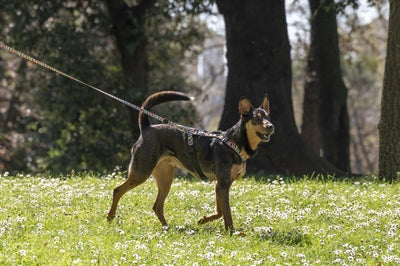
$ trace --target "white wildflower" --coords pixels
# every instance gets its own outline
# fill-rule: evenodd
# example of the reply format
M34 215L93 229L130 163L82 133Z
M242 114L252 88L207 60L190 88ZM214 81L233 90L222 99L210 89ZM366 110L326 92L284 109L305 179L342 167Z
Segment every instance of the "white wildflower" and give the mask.
M22 257L26 256L26 250L22 249L20 250L19 251L19 252Z

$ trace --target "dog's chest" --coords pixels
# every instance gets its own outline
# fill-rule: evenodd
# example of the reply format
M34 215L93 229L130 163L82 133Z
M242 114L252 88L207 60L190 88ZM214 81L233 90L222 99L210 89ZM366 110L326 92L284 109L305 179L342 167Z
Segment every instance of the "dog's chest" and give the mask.
M246 171L246 163L242 163L240 164L233 164L231 170L231 176L230 174L231 180L232 182L240 178L245 175Z

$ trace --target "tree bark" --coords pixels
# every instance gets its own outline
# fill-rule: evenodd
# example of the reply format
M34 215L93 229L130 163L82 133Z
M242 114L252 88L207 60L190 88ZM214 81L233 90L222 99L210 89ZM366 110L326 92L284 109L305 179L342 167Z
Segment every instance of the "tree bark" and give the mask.
M314 56L312 50L313 52L313 41L311 40L310 50L308 56L307 61L306 82L305 80L304 91L303 106L302 123L301 134L303 138L306 143L316 154L320 154L321 144L319 125L319 86L315 68Z
M319 127L323 157L341 170L350 173L350 157L349 146L350 140L349 125L349 121L347 109L347 89L343 81L342 76L340 62L335 4L333 0L309 0L312 18L311 19L311 41L312 52L315 62L315 69L318 81L319 101Z
M400 77L399 73L400 65L400 3L396 0L390 0L390 11L388 37L387 52L381 104L381 115L379 125L379 175L380 179L393 180L400 178L400 93Z
M266 173L300 174L321 173L341 173L340 171L311 151L304 143L297 131L294 118L291 96L291 72L290 49L287 31L284 0L255 0L251 1L239 0L217 0L217 5L225 20L227 44L228 75L224 110L219 127L224 130L233 125L238 119L238 99L243 95L249 98L253 104L260 104L266 91L270 96L272 121L276 130L270 142L262 145L257 156L248 162L248 171L255 173L259 171Z
M144 100L148 93L148 64L147 45L148 45L145 27L145 23L147 11L153 6L155 0L138 1L138 3L131 6L127 6L126 1L120 0L106 0L106 4L108 9L112 26L112 31L116 39L116 44L120 54L121 61L124 77L123 86L126 93L126 97L135 104L140 105ZM139 130L137 122L138 116L138 112L129 108L133 134L135 138L139 135Z

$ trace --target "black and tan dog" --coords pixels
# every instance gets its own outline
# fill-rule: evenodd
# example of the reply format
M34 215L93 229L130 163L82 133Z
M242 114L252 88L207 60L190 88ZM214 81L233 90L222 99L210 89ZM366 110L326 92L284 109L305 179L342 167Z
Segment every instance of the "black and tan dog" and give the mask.
M232 127L225 132L220 132L224 139L199 135L192 135L192 145L195 152L194 158L188 143L188 135L178 128L167 124L150 125L148 117L141 112L139 116L139 124L141 135L132 148L132 155L127 180L121 185L114 189L112 205L107 218L110 220L114 218L119 200L125 193L142 183L151 175L155 178L158 188L158 194L153 209L163 226L168 227L164 214L164 203L169 191L173 178L175 166L186 169L195 176L203 175L210 180L216 180L215 190L216 196L216 213L211 215L202 217L199 221L200 225L224 216L225 229L234 230L229 201L229 190L232 183L246 173L246 160L256 154L260 143L267 142L274 131L274 127L269 120L269 101L267 95L259 108L254 108L248 99L242 97L239 102L239 108L240 120ZM153 106L167 101L184 100L190 100L190 96L177 92L165 91L150 95L141 107L148 110ZM237 151L232 148L233 144Z

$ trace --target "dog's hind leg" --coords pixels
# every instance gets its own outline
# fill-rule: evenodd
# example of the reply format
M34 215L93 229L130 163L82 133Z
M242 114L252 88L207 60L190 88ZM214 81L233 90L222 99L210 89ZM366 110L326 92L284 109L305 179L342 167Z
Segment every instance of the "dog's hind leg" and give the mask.
M199 219L198 223L200 224L204 224L211 221L218 219L222 217L222 212L219 201L217 195L216 197L216 213L212 214L213 215L203 216L203 217Z
M116 211L118 203L121 197L127 192L132 189L141 184L147 179L149 175L142 177L136 173L135 172L134 170L130 169L128 174L128 178L124 183L117 187L113 190L113 199L112 204L107 217L107 218L110 222L115 216Z
M153 206L153 210L157 216L163 227L168 228L168 225L164 216L164 206L165 200L169 193L173 178L174 172L174 166L170 164L166 161L159 163L153 170L152 174L155 179L157 183L158 189L158 194L155 202Z

